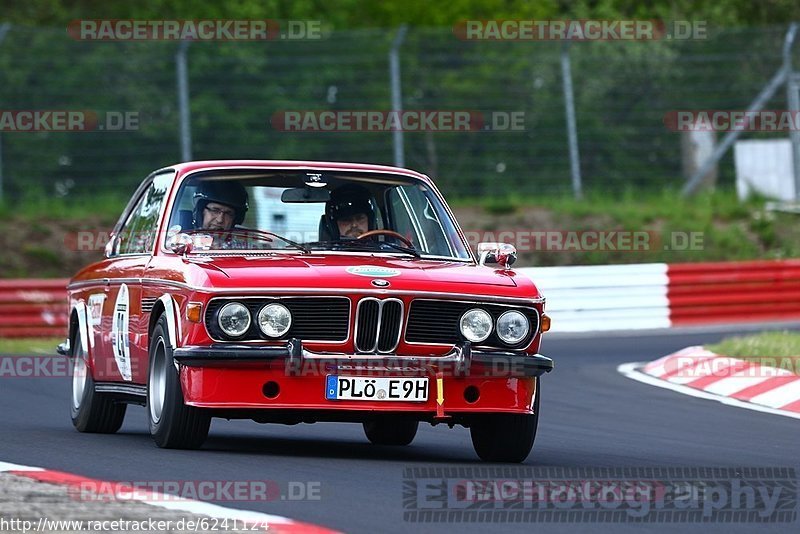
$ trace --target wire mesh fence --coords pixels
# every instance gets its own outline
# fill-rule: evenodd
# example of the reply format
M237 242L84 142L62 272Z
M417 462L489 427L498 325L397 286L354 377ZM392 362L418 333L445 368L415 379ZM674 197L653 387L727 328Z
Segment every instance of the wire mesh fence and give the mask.
M511 113L524 113L522 129L489 128L466 131L416 131L403 133L405 165L434 176L448 197L488 197L571 193L570 171L560 55L568 45L574 88L580 163L584 189L616 192L625 189L681 188L681 135L665 127L664 118L669 111L687 109L744 109L781 65L785 27L709 30L708 39L598 42L475 42L458 40L450 29L409 29L399 50L403 110L463 110L484 117L486 125ZM135 42L75 41L63 30L13 26L0 43L0 110L90 110L100 118L92 131L13 131L0 127L0 169L3 195L13 199L32 193L67 195L119 192L125 197L150 170L181 160L176 56L180 43L172 41ZM262 158L349 161L393 164L392 131L287 131L275 125L275 115L288 111L392 110L389 54L396 30L335 31L323 40L248 42L192 42L187 49L189 112L192 159ZM733 183L733 162L730 154L720 162L720 182ZM786 92L778 91L765 109L786 109ZM108 119L134 113L136 121L126 126ZM753 135L786 137L786 133L776 133Z

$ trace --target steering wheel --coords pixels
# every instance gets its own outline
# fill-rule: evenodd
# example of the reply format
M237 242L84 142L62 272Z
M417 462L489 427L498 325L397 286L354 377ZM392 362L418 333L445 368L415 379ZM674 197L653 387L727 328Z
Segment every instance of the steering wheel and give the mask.
M401 234L392 230L380 229L370 231L366 232L358 237L357 240L361 240L366 238L375 236L380 235L385 235L393 237L398 239L411 248L415 248L412 242Z

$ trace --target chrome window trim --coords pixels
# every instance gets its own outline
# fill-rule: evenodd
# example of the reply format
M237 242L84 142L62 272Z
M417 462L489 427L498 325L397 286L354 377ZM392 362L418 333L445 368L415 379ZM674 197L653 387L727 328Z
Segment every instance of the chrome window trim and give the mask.
M352 168L341 168L324 165L301 165L279 166L262 165L258 166L244 164L246 165L222 166L211 166L199 169L195 169L187 172L173 183L173 190L170 195L169 202L169 211L171 212L178 192L185 181L200 173L220 171L229 171L234 172L242 170L266 172L295 171L315 171L349 173L392 175L408 179L408 181L420 183L426 185L430 185L431 179L414 171L402 168L381 170ZM177 256L166 247L166 231L165 238L160 240L161 243L157 250L167 255ZM168 218L161 220L160 229L168 222ZM151 174L156 174L161 171L175 170L167 167Z
M382 170L373 170L300 165L275 167L267 166L238 165L236 166L214 166L190 171L174 181L168 200L165 204L166 211L161 214L159 229L163 231L164 239L157 239L160 243L156 248L156 252L169 256L179 256L167 248L166 243L167 239L166 235L168 228L164 228L174 207L177 195L184 182L198 173L221 171L235 171L242 170L268 172L273 171L314 171L371 174L393 175L407 179L407 183L398 185L407 185L420 184L429 187L448 215L451 219L468 254L467 258L452 257L447 260L458 261L477 265L476 259L452 211L430 177L402 168ZM150 176L165 172L176 172L172 167L153 172ZM280 249L295 253L300 252L294 249ZM241 253L246 251L235 251ZM452 248L451 244L447 245Z
M429 251L430 249L427 243L427 239L421 227L415 211L411 207L411 202L405 190L400 186L398 186L397 191L401 202L406 210L410 221L419 239L424 250ZM445 237L447 240L447 236L445 233Z

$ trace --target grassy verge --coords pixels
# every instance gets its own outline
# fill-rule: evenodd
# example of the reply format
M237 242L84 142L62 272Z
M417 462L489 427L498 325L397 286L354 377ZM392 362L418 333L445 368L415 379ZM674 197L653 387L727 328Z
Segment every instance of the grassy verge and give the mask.
M589 191L582 201L567 196L534 198L512 197L504 199L460 199L454 202L457 217L465 230L498 231L506 230L553 231L562 233L595 231L647 233L647 245L638 249L619 247L615 250L609 247L564 247L563 251L546 246L544 250L523 250L518 246L520 265L550 265L661 262L688 262L786 258L800 256L800 228L798 215L765 211L765 199L754 198L741 203L733 190L722 189L686 199L673 189L651 192L630 190L617 194Z
M0 217L4 218L13 217L19 220L34 222L43 218L67 221L80 221L85 219L88 213L112 223L116 221L129 200L118 195L100 194L90 196L68 197L54 197L36 193L31 193L13 202L5 199L0 202Z
M706 346L707 349L718 354L756 362L763 365L785 369L800 375L800 333L796 332L782 331L780 332L763 332L755 335L727 338L716 344Z
M739 202L733 190L722 189L685 199L675 190L644 191L630 190L619 193L588 191L582 201L566 196L487 198L454 198L450 202L461 226L474 241L504 241L518 246L517 266L584 265L664 262L668 263L794 258L800 257L800 215L766 211L764 198ZM76 235L107 235L129 199L113 196L49 198L31 194L13 204L0 204L0 278L69 277L87 264L102 258L102 246L90 250L75 247ZM632 246L633 235L647 237L647 243ZM627 244L619 239L602 240L601 236L627 236ZM562 239L555 246L547 240L550 236ZM588 234L589 241L579 241ZM578 236L579 242L567 240Z
M0 354L10 355L25 354L55 354L55 349L58 344L63 342L65 338L0 338Z

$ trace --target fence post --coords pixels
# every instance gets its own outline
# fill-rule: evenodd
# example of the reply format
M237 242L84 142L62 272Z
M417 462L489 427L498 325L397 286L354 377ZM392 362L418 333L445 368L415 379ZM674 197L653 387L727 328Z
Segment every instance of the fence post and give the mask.
M573 195L577 200L583 197L577 129L575 114L573 88L571 70L571 64L569 50L570 42L566 41L563 46L561 52L561 64L566 117L567 125L571 175Z
M4 195L3 186L3 169L2 146L2 132L0 132L0 200L2 200ZM11 27L10 23L7 22L0 25L0 46L5 38L7 33Z
M399 58L399 50L404 40L407 30L407 25L401 25L393 41L389 54L391 91L392 111L398 114L402 111L402 97L401 80ZM405 167L404 156L404 145L402 129L394 129L393 134L394 166Z
M787 77L787 103L789 110L796 114L800 109L800 74L796 73L793 69L791 53L794 40L794 36L797 29L797 23L792 23L784 45L783 54L783 61ZM795 201L800 201L800 130L794 128L789 131L792 148L793 171L794 185L794 195Z
M176 62L176 69L179 111L179 132L181 148L181 155L182 161L191 161L192 157L192 147L190 123L189 94L187 64L187 53L188 47L191 41L185 40L180 42L175 58Z
M743 129L735 129L728 132L717 146L712 154L692 176L682 189L681 194L685 196L690 196L696 193L702 183L702 179L709 171L724 155L742 133ZM785 62L768 83L750 104L746 110L747 114L761 110L781 85L789 80L789 72ZM790 51L798 28L796 23L792 23L785 37L784 46L784 59ZM797 171L795 171L795 179L797 179Z

